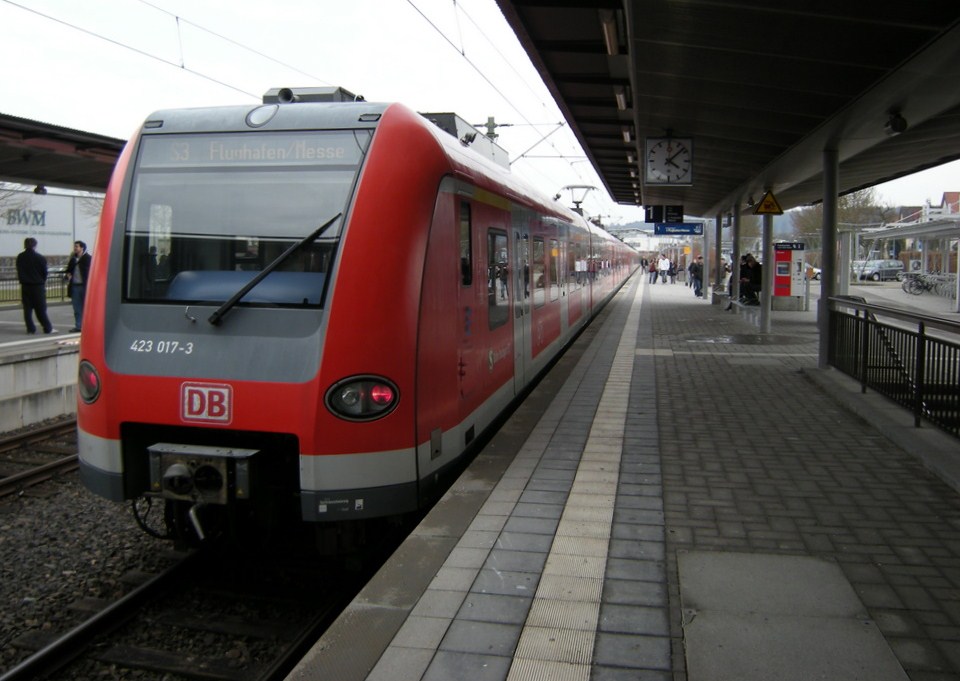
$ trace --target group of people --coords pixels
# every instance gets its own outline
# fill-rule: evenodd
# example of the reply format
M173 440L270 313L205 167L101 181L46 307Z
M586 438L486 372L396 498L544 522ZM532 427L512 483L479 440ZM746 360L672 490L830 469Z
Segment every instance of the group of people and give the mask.
M648 283L655 284L658 279L664 284L669 280L671 284L675 284L678 271L676 264L664 254L660 254L659 257L648 260L644 259L642 263L649 275ZM691 262L687 269L689 276L688 286L693 287L696 297L702 297L703 267L703 257L699 256Z
M34 321L35 316L45 334L56 333L47 313L46 286L48 275L47 259L37 250L38 242L34 237L27 237L24 241L24 250L17 256L16 263L17 274L21 289L21 298L27 334L37 334L37 327ZM87 251L86 243L78 240L74 242L72 254L64 275L68 282L67 294L71 300L75 323L70 332L80 332L82 328L83 312L87 285L92 257Z
M739 302L749 305L759 305L759 296L762 285L762 267L752 254L748 253L740 258L739 289ZM676 283L677 269L674 263L663 253L656 258L642 261L649 275L648 282L652 284L657 282L666 283L668 279L672 283ZM692 287L695 297L703 297L704 260L702 255L692 260L687 268L689 279L688 286ZM732 271L725 260L721 259L721 272L724 277ZM728 282L731 295L733 290L733 278Z
M649 273L649 283L656 283L658 278L665 284L669 277L670 283L676 283L677 271L676 265L664 254L660 254L658 258L654 258L649 261L644 260L643 263L646 266Z

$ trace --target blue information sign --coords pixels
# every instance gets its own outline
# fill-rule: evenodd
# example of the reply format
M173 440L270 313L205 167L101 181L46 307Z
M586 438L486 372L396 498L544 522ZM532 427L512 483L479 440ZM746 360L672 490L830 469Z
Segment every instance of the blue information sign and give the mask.
M655 223L654 230L655 235L703 235L703 223Z

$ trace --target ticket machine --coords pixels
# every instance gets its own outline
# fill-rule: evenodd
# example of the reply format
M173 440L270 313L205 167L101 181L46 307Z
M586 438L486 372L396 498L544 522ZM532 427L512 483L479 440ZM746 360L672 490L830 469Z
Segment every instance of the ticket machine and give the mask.
M774 287L774 297L790 296L799 297L804 295L805 270L804 257L804 244L797 242L784 242L774 244L775 258Z

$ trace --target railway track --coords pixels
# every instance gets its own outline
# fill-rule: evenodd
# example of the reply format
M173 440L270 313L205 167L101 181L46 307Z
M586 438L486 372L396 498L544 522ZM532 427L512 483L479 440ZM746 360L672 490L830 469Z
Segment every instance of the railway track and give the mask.
M141 681L176 681L194 679L222 681L271 681L284 677L341 611L409 529L396 528L366 557L364 569L349 570L305 547L313 545L313 536L273 538L269 551L260 546L246 553L216 545L194 554L176 553L169 562L166 555L142 569L143 558L130 559L129 579L118 575L100 585L96 577L67 579L76 585L56 609L3 640L8 653L6 669L0 673L0 681L52 678L60 680L135 677ZM60 486L26 493L28 487L76 466L74 424L65 422L0 439L0 494L35 497L21 510L49 508L36 500L55 497L61 490ZM105 554L86 551L95 540L62 543L63 549L80 553L84 558L63 561L72 572L79 565L102 566ZM21 573L19 579L52 578L41 558L39 571ZM126 550L122 542L105 544L114 552ZM159 553L170 552L165 544L157 543ZM45 538L35 545L42 552L47 544ZM24 586L21 592L46 593ZM146 575L141 569L157 571Z
M37 651L1 676L0 681L22 681L54 677L60 679L99 677L109 668L112 678L125 677L124 670L138 670L138 678L154 678L143 673L154 673L157 679L197 679L220 681L272 681L283 678L352 597L365 577L335 574L315 561L305 563L302 559L250 558L209 551L190 552L169 569L152 577L125 596L103 608L74 628L54 638L35 631L16 639L12 645Z
M76 420L71 418L57 421L52 423L12 433L0 435L0 453L11 451L25 446L58 437L75 433L76 429Z
M21 493L27 488L76 469L78 465L75 438L76 423L74 419L60 421L26 431L0 436L0 483L0 497ZM63 444L65 439L70 442Z

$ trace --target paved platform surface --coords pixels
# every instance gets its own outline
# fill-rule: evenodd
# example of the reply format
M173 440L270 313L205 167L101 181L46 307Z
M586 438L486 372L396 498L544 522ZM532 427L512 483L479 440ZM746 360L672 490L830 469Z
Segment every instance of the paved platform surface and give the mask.
M815 312L772 312L772 333L761 335L747 318L694 298L685 285L648 285L641 276L624 288L294 672L290 679L569 679L681 681L826 678L960 680L960 442L928 427L914 430L910 416L878 395L861 395L858 386L838 372L817 370ZM908 296L894 284L855 286L849 293L957 320L951 300ZM0 309L0 347L76 341L76 335L26 337L19 308ZM70 306L52 306L51 315L57 328L70 328Z
M74 326L74 317L71 305L68 303L48 305L48 316L56 332L49 335L44 334L38 323L36 335L27 335L22 308L18 305L0 305L0 364L8 358L20 356L23 352L31 352L43 346L55 345L74 344L78 341L80 334L68 331Z
M625 288L521 408L289 678L294 679L646 679L660 681L787 678L960 680L960 494L946 480L959 481L960 442L929 427L914 430L910 417L878 395L860 395L858 386L838 372L818 369L815 312L773 312L771 334L760 334L747 319L695 298L684 285L648 285L642 276ZM850 293L881 303L916 307L917 299L890 285L855 287ZM946 299L927 299L928 312L956 319Z

